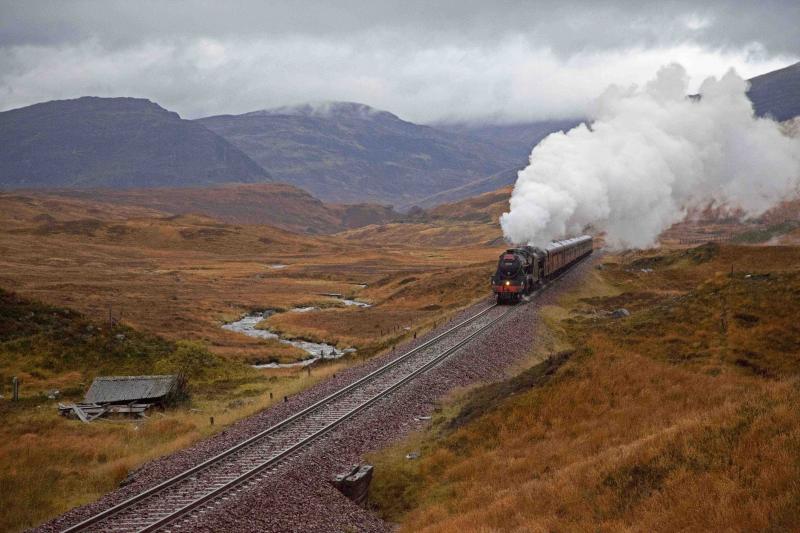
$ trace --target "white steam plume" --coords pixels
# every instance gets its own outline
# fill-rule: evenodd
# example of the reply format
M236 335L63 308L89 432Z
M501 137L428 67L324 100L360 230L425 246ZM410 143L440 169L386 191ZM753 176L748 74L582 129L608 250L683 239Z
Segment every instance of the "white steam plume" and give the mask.
M731 70L720 79L709 78L700 86L701 100L686 98L688 80L684 67L674 64L661 68L656 77L643 88L621 89L612 85L598 100L592 126L581 125L568 132L552 134L535 147L530 156L530 165L520 172L510 202L510 210L500 220L506 238L511 242L541 245L551 240L580 232L589 224L607 232L606 242L614 248L655 246L659 233L685 217L688 209L713 204L742 209L747 216L757 216L781 200L797 194L800 181L800 140L783 135L776 121L756 118L746 93L748 83Z

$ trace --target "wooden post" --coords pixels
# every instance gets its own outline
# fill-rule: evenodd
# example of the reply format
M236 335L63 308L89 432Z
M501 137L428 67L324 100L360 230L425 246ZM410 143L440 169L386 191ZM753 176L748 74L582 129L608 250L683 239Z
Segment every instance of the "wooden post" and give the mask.
M270 400L274 399L273 398L273 391L272 393L270 390L269 395Z
M12 379L12 400L15 401L15 402L19 400L19 387L20 381L15 375Z
M212 415L210 418L210 425L213 426L214 426L214 418Z
M288 396L284 396L284 402L288 402Z
M310 378L311 372L311 368L309 364L307 367L306 365L307 372L307 376L309 376Z

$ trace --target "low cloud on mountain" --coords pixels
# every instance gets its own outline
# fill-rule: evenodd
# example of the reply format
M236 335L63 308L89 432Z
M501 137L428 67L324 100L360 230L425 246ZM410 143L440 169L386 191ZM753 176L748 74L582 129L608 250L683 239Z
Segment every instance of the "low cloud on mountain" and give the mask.
M74 2L3 2L0 23L0 109L9 109L45 100L87 95L147 97L189 118L295 104L311 100L344 100L364 102L417 122L480 120L511 121L583 116L600 89L612 83L646 82L660 65L676 60L687 67L693 91L707 75L722 75L731 65L746 78L795 62L800 54L800 38L794 26L800 17L800 5L790 1L733 6L730 2L691 3L569 2L506 2L499 5L479 2L370 2L237 3L185 2Z

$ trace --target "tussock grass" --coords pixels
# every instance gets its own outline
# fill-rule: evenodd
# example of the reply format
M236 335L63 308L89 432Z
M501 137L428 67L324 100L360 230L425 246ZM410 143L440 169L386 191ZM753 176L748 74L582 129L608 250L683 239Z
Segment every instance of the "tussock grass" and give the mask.
M599 275L617 290L567 297L560 303L566 307L551 315L568 343L575 347L575 354L548 375L541 365L500 385L475 390L447 408L432 429L378 455L372 498L379 512L408 531L683 530L788 530L800 523L800 424L798 375L800 262L797 249L725 247L668 253L650 263L653 272L641 273L641 253L611 259ZM607 312L623 304L632 311L631 317L615 320ZM409 462L399 455L410 447L423 451L419 460ZM732 259L736 259L733 276L729 273Z

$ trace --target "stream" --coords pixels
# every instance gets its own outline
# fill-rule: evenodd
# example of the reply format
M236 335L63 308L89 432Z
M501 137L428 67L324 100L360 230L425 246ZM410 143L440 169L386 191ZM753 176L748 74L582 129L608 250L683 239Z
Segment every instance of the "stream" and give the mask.
M251 337L263 339L276 339L283 343L294 346L308 353L310 357L293 363L271 363L251 365L255 368L279 368L302 367L312 364L321 359L337 359L348 353L356 352L355 348L347 348L341 351L334 346L324 343L316 343L308 341L284 339L280 335L269 330L256 328L257 324L275 313L274 309L246 315L237 321L222 325L223 329L243 334ZM345 306L370 307L369 303L346 299L340 295L329 293L323 295L332 297L342 302ZM293 312L309 312L319 310L319 307L299 307L289 310Z

